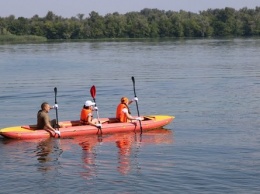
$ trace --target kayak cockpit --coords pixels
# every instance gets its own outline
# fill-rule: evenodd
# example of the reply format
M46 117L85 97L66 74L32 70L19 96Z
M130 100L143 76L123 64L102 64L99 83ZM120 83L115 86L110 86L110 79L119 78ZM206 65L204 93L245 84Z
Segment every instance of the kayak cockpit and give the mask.
M84 125L79 121L81 120L73 120L71 121L63 121L61 122L64 129L65 128L77 126L81 126ZM116 118L101 118L100 121L102 123L108 123L106 124L113 123L119 123L118 119ZM36 124L31 124L33 125L25 125L21 126L21 128L31 130L38 130ZM155 118L154 116L145 116L143 121L152 120L156 119Z

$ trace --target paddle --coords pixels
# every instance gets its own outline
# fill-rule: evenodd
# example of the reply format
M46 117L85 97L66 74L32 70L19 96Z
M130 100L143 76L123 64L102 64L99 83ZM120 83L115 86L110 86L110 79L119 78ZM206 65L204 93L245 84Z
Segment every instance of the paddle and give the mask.
M96 99L95 101L96 93L96 87L93 85L90 90L90 93L92 97L95 104L95 107L97 107L96 104ZM96 110L98 119L98 123L100 124L99 115L98 110ZM98 127L98 130L99 128L98 133L99 131L99 129L102 135L102 132L101 127Z
M135 97L137 97L135 89L135 79L132 75L132 79L134 92ZM140 117L138 105L138 102L136 101L135 100L137 109L138 117ZM139 121L141 132L142 134L142 125L140 119Z
M55 128L57 128L59 132L58 116L58 110L59 109L55 108L56 112L56 122L55 126L56 124ZM55 86L54 90L55 96L55 104L57 104L57 89ZM58 135L59 137L61 136L59 135Z

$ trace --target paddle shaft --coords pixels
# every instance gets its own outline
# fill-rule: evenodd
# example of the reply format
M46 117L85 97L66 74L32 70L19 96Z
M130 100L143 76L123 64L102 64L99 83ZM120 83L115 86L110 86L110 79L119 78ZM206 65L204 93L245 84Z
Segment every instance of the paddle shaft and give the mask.
M93 85L90 90L91 95L95 104L95 107L97 107L95 98L96 94L96 87ZM98 110L96 110L98 122L99 124L102 122L100 122ZM101 127L99 127L97 128L101 131L101 135L102 133Z
M137 97L135 87L135 79L132 75L133 88L135 97ZM138 117L140 117L139 109L138 105L138 102L136 101L135 100L136 104ZM142 134L142 125L140 119L139 121L141 132Z
M99 124L100 123L99 114L97 109L96 111ZM93 98L94 104L95 102L95 107L97 107L95 98Z
M58 110L59 109L55 108L56 112L56 127L59 131L58 118ZM55 86L54 90L55 94L55 104L57 104L57 89Z

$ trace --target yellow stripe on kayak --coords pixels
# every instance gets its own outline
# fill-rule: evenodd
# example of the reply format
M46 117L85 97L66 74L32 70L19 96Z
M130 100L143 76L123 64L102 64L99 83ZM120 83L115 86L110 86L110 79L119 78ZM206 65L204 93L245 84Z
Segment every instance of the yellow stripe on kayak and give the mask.
M31 130L23 128L20 126L12 126L14 127L9 127L1 129L0 128L0 133L13 132L33 132L36 130Z
M174 116L164 115L147 115L149 116L145 116L143 117L151 118L155 118L156 121L160 120L171 119L171 118L174 119L175 117Z

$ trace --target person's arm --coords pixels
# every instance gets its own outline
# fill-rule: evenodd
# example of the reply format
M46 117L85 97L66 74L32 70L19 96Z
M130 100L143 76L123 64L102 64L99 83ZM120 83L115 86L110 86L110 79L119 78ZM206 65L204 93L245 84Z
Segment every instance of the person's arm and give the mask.
M96 125L92 120L92 113L89 113L88 116L87 121L88 119L88 124L93 126L97 126Z
M48 116L44 117L45 128L46 128L55 132L55 129L52 127L48 117L46 117Z
M49 122L46 124L46 128L51 130L55 132L55 130L50 124L50 122Z
M129 109L125 108L122 110L125 115L126 113L127 119L131 120L135 120L135 118L129 114L128 110Z
M137 120L135 121L142 120L140 121L145 120L141 117L134 118L132 115L130 115L127 109L123 109L123 111L126 115L128 119L132 121L133 120Z

